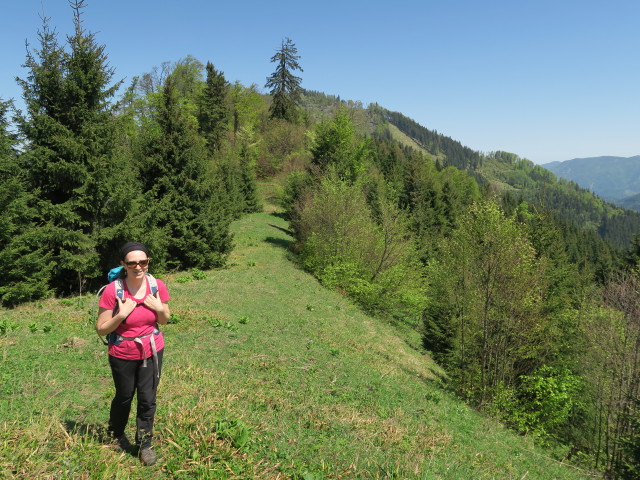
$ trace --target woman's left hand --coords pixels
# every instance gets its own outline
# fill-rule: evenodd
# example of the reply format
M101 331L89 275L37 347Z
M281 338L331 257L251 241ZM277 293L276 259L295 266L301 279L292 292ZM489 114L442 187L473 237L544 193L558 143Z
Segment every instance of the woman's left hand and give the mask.
M164 311L164 306L162 302L159 297L159 292L156 292L156 295L148 294L144 301L144 305L153 310L159 313Z

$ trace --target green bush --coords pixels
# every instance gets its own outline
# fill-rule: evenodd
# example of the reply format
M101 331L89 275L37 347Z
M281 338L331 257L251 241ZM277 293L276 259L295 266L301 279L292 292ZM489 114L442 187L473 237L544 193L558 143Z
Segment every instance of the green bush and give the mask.
M520 377L520 383L518 387L501 384L497 387L489 410L503 421L520 432L532 434L538 437L544 442L554 437L559 431L569 421L577 403L582 385L581 378L571 373L568 369L548 366L543 366L532 375L524 375Z
M350 184L330 174L317 185L307 191L297 205L296 224L301 260L304 268L313 273L327 287L342 290L369 311L408 316L415 316L421 311L420 278L420 268L415 260L415 253L403 213L383 197L378 199L379 203L374 214L361 185Z
M297 201L301 198L303 191L311 185L313 181L311 175L304 171L292 171L288 177L280 198L280 205L283 209L285 213L289 218L293 217Z

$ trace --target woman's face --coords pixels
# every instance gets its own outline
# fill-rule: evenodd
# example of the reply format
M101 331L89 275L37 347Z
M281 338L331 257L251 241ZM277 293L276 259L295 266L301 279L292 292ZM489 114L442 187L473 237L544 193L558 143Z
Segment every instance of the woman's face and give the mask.
M149 260L146 253L139 250L128 252L125 258L121 263L125 268L127 272L127 276L134 277L140 277L144 276L148 269L148 264Z

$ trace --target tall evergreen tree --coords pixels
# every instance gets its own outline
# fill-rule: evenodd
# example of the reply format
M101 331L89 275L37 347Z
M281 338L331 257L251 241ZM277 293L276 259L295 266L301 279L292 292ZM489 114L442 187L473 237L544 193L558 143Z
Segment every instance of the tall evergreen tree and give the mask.
M165 264L170 267L192 267L207 268L222 265L231 247L231 236L229 232L230 217L227 197L218 172L214 172L203 140L181 105L173 81L171 75L166 80L157 114L160 134L156 137L150 137L148 142L143 148L142 185L147 205L142 213L134 214L132 224L147 224L143 233L157 250L166 252Z
M239 218L245 213L255 212L261 209L257 191L255 168L255 162L244 140L239 147L220 159L218 166L228 199L229 209L234 218Z
M218 165L221 180L224 186L229 208L229 212L234 219L240 218L245 210L245 202L242 190L239 165L239 160L236 154L231 154L222 159Z
M225 78L223 72L216 71L212 63L208 62L206 66L206 83L201 96L199 112L199 120L200 130L206 140L209 150L213 153L219 150L228 129L229 117L229 107L227 103L227 97L228 83Z
M9 306L28 300L45 296L49 293L50 259L48 253L41 247L37 237L32 234L36 216L34 205L34 196L27 191L23 170L20 169L16 135L9 131L8 113L12 106L11 102L0 102L0 212L0 269L3 273L0 277L0 303Z
M0 160L3 166L10 158L14 158L16 153L17 136L9 130L8 112L14 104L10 101L4 101L0 98Z
M265 86L270 89L270 93L272 97L272 103L270 109L270 114L271 118L277 118L286 120L294 123L298 117L298 108L297 103L299 99L301 78L293 74L295 70L303 71L298 62L300 57L297 53L297 49L295 45L289 38L285 38L282 42L280 50L271 58L271 62L275 62L277 66L275 72L268 78Z
M70 5L74 13L74 33L67 38L69 52L59 45L56 34L45 19L39 36L40 48L33 54L28 50L26 63L29 73L26 80L19 79L27 110L25 115L18 115L18 124L25 141L25 150L21 158L29 191L34 191L37 198L38 230L32 234L38 238L38 248L46 250L51 257L52 269L51 285L58 291L82 290L87 279L98 275L99 244L100 226L111 220L105 218L105 208L112 194L110 187L116 180L119 167L112 162L114 143L114 123L110 101L119 85L108 86L114 73L108 65L104 46L98 45L94 34L86 32L83 28L81 14L85 4L85 0L71 0Z
M244 200L244 212L256 212L261 210L261 205L257 189L255 166L255 161L252 157L246 145L242 145L241 149L239 153L241 188Z
M636 270L640 269L640 235L636 235L633 239L629 248L626 254L625 263L627 268Z
M77 140L78 149L76 163L86 165L87 177L82 187L75 192L77 202L81 207L81 215L101 260L114 250L128 235L116 233L123 218L138 192L132 189L130 183L122 181L123 172L138 173L128 159L115 154L118 143L118 126L114 120L114 106L111 102L122 81L108 86L115 72L109 67L104 45L96 43L95 34L84 31L81 21L81 11L85 6L85 0L70 0L74 13L75 34L67 39L71 50L68 59L67 101L70 107L69 125Z

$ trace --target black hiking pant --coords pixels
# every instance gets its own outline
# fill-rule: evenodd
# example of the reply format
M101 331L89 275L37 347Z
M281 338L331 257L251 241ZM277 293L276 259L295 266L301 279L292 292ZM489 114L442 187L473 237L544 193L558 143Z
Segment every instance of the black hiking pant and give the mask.
M146 360L146 367L143 367L143 360L126 360L114 357L110 355L109 360L115 385L116 392L111 404L109 426L109 430L116 439L124 434L129 415L134 394L137 393L136 442L141 448L150 446L153 434L153 425L156 408L156 395L159 379L152 356ZM158 360L158 368L161 372L163 353L164 349L157 352Z

